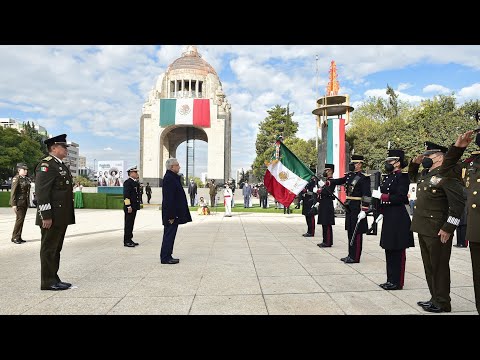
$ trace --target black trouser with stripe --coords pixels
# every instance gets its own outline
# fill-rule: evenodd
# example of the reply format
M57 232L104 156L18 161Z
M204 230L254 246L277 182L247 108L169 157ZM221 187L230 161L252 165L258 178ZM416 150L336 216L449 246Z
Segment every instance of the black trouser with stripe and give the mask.
M347 231L348 235L348 246L349 252L348 256L357 262L360 262L361 253L362 253L363 238L363 234L357 232L357 233L353 241L352 245L350 245L350 241L353 235L354 229L350 229Z
M387 282L397 285L398 288L403 288L404 284L405 271L406 249L392 250L385 249L386 261L387 278Z
M435 306L439 307L446 311L451 311L450 284L450 271L449 264L451 253L453 236L445 243L440 242L439 236L435 236L435 237L418 234L422 258L424 266L427 283L431 294L431 300Z
M52 226L51 228L47 229L40 226L41 232L40 258L41 262L41 289L46 289L50 286L60 282L60 279L57 273L58 273L60 262L60 253L62 249L65 236L68 224L60 227Z
M305 215L305 217L307 225L307 233L313 236L314 236L315 232L315 215Z
M461 225L456 228L457 235L457 245L460 245L466 247L468 246L468 241L466 238L466 232L467 226L465 225Z
M474 291L475 295L475 300L477 311L480 315L480 243L474 242L470 242L470 250L472 266L473 276Z
M133 238L133 231L137 210L132 208L132 212L130 213L129 214L127 208L124 208L125 215L124 232L124 244L131 243Z
M322 225L323 237L323 243L328 246L332 246L333 244L333 236L332 225Z

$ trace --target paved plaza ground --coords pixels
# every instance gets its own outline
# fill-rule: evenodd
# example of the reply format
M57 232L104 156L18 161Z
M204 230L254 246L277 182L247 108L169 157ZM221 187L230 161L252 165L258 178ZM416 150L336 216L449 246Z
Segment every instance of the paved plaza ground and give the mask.
M334 229L334 247L321 249L315 245L321 241L321 225L313 239L300 236L306 231L305 218L301 215L234 213L230 219L221 213L209 216L200 216L192 212L193 222L179 227L173 254L181 263L174 265L160 265L159 255L163 231L161 213L155 205L147 206L137 214L133 240L141 244L134 248L123 247L123 210L104 210L84 209L76 210L76 224L69 226L61 255L60 278L74 284L76 288L57 292L40 290L40 230L34 223L35 209L28 210L23 233L26 243L14 244L10 240L15 218L11 208L0 208L0 314L63 314L90 315L151 314L194 315L198 314L287 315L309 314L314 315L358 315L409 314L439 316L450 314L432 314L424 312L415 302L430 299L416 236L415 247L407 250L405 285L402 291L385 291L377 285L386 281L384 250L379 247L379 236L365 236L361 264L345 264L338 259L347 255L347 239L343 218L336 218ZM452 314L478 315L475 308L469 249L453 247L451 259L451 282Z

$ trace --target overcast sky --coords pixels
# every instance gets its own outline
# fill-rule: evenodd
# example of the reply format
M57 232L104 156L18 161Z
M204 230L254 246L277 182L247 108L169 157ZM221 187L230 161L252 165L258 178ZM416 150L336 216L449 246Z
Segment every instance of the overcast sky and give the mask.
M203 58L214 67L221 80L228 100L232 106L232 176L238 168L249 169L255 157L255 141L259 123L267 116L267 111L277 104L285 106L289 103L299 127L298 136L306 139L315 137L315 117L311 113L319 96L324 94L331 60L336 60L341 94L349 94L354 107L370 96L386 97L385 90L388 83L399 94L399 98L416 104L435 95L455 93L459 105L467 100L480 98L480 46L472 45L429 46L421 45L402 46L356 45L323 46L263 45L199 45L198 49ZM43 126L53 135L68 133L68 140L80 143L80 155L87 156L87 165L93 165L93 161L124 159L127 166L139 164L139 122L142 106L160 74L185 51L187 45L145 46L122 46L118 45L98 46L23 46L0 46L0 117L8 117L23 121L33 121ZM206 143L197 140L195 176L206 170ZM181 163L185 164L185 143L176 152Z

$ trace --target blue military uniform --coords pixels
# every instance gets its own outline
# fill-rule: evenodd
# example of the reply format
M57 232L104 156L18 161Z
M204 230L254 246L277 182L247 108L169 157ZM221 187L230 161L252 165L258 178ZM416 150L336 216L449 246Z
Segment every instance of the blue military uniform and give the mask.
M332 227L335 223L335 216L333 202L334 198L335 184L330 181L331 177L327 178L325 184L317 191L319 204L318 209L318 214L317 223L322 225L323 242L316 245L322 247L331 247L333 244L333 231ZM330 169L334 172L334 164L325 164L325 170Z
M123 183L124 211L124 247L134 247L139 244L133 241L133 230L136 216L137 212L140 208L140 185L138 181L130 177ZM136 165L127 169L127 173L130 175L131 172L138 172Z

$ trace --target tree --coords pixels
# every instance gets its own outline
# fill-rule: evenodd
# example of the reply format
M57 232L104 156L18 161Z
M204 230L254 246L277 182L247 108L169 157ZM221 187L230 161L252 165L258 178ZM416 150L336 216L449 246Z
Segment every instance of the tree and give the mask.
M393 89L387 83L387 87L386 94L389 95L388 110L388 114L390 119L395 118L398 116L399 109L398 108L398 99L397 101L398 96Z
M193 179L197 186L197 188L203 188L204 186L204 185L200 178L198 177L190 177L189 181Z
M32 175L35 167L41 159L43 155L40 149L40 145L29 137L24 134L19 133L16 129L0 127L0 178L2 181L14 176L16 173L16 164L22 162L26 163L30 170L28 174Z
M34 124L30 124L29 120L27 123L23 123L23 133L39 144L40 148L41 151L46 155L48 155L48 152L46 144L44 144L44 140L46 140L46 136L41 134L35 129Z
M79 175L79 176L74 177L74 184L78 183L77 182L81 185L85 187L95 187L96 183L83 176Z
M318 151L316 147L316 142L315 138L313 138L306 140L299 138L290 138L286 140L285 139L284 143L307 167L312 168L316 168L317 162L317 153Z
M266 171L265 161L270 160L275 142L278 135L283 135L284 141L290 138L294 138L298 130L298 123L292 120L294 113L289 111L289 107L285 108L279 105L275 105L272 109L267 110L268 115L259 125L259 130L256 141L256 157L252 165L253 173L259 179L263 178Z

